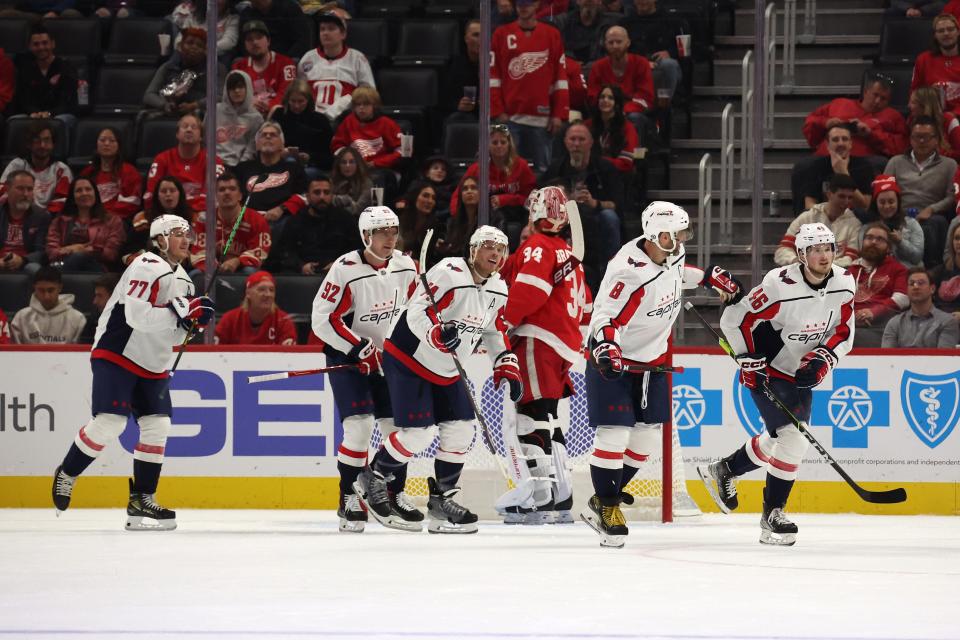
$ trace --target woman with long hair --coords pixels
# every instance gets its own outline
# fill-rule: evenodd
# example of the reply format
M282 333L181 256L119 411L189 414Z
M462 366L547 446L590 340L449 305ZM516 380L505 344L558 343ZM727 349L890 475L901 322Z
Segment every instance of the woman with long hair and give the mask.
M907 267L922 266L923 262L924 238L922 229L915 219L906 215L901 206L901 189L893 176L878 175L872 183L873 195L866 218L861 221L865 224L875 221L882 221L890 231L890 237L894 257ZM861 247L864 230L860 232Z
M346 147L336 156L331 177L334 194L332 204L345 209L355 215L359 215L363 209L373 204L371 194L373 183L368 174L366 165L360 153L352 147Z
M330 150L330 143L333 137L333 130L328 118L315 110L315 104L309 84L304 79L297 79L288 86L283 96L281 105L271 112L270 119L280 125L286 141L296 141L299 146L299 159L307 164L306 171L311 178L319 174L318 168L328 172L332 168L334 158Z
M955 318L960 322L960 223L952 226L947 238L947 253L944 267L938 278L935 298L936 306L942 310L953 313Z
M418 184L406 193L402 200L405 204L396 210L399 220L400 243L398 248L417 260L424 237L428 229L433 228L439 231L436 210L436 192L433 186L426 184ZM428 262L433 263L434 252L431 250L431 258ZM425 265L420 266L425 269Z
M446 227L443 237L437 240L435 251L437 258L454 257L464 257L469 239L478 226L480 198L479 182L477 178L470 176L461 181L458 192L457 215L447 218ZM500 219L493 216L488 224L500 227Z
M933 87L919 87L910 94L908 105L909 114L907 120L908 128L917 117L926 116L933 119L941 144L940 154L956 159L960 158L960 122L954 113L943 110L940 91Z
M133 227L122 250L122 262L124 266L146 249L149 241L149 227L153 220L160 215L165 214L176 215L186 220L192 224L195 213L190 207L182 184L178 179L172 176L166 176L158 181L154 188L150 205L147 209L139 212L133 217Z
M105 210L125 221L129 221L140 208L142 201L141 196L143 188L141 175L133 164L124 161L123 152L123 141L118 130L111 126L106 126L99 132L96 143L96 151L89 165L82 170L79 175L90 178L96 186Z
M46 251L51 263L62 263L63 271L98 272L107 271L114 267L118 257L120 248L126 238L121 219L107 213L101 201L96 185L90 177L77 177L72 184L62 213L54 218L50 225L47 236Z
M589 127L594 138L598 143L601 156L609 159L620 172L628 175L633 173L634 166L633 151L640 146L635 127L626 119L623 112L625 100L622 90L615 85L607 84L602 87L595 104L591 106L591 117L585 124Z

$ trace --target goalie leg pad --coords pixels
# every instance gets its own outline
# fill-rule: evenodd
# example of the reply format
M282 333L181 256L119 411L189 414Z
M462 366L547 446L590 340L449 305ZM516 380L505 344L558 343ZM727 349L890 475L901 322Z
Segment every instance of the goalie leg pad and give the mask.
M103 449L122 433L127 423L127 416L108 413L99 413L86 425L80 429L75 439L75 443L79 450L89 456L95 458L99 456Z
M597 427L594 444L594 448L590 458L590 465L607 469L620 469L623 465L623 456L629 440L630 432L629 427L609 426Z
M430 446L437 434L438 429L436 424L426 428L408 427L399 428L384 440L384 448L389 455L397 461L406 463L416 455Z
M768 463L768 472L772 475L783 480L792 481L797 478L799 466L805 453L809 446L809 442L794 424L781 426L778 430L773 450Z
M552 450L553 464L556 482L553 488L553 498L556 505L560 505L571 498L573 489L573 480L571 476L568 457L565 444L554 440Z
M624 465L638 468L652 455L662 448L662 425L638 422L630 429L629 438L624 458Z
M133 455L134 459L158 464L162 464L164 459L165 446L171 426L171 418L167 415L147 415L139 418L140 435L138 444L135 446Z
M343 419L343 438L337 456L338 462L349 466L361 468L366 465L370 439L374 425L374 417L370 414L351 416ZM381 420L381 429L384 427Z

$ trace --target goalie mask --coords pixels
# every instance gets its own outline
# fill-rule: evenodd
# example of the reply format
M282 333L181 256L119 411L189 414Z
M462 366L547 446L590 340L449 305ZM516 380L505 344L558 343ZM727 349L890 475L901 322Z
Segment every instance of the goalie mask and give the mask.
M651 242L661 250L669 254L677 253L680 243L688 241L692 235L690 228L690 217L684 209L672 203L663 201L654 201L645 208L641 215L643 231L641 237ZM660 244L660 233L668 233L672 241L671 247L665 247Z
M477 249L484 245L492 247L495 246L502 246L503 250L502 257L493 272L496 273L502 269L506 261L509 242L507 236L499 229L490 225L485 225L477 228L471 236L469 243L469 265L473 269Z
M364 248L372 253L371 248L373 232L379 229L395 228L399 228L399 218L393 210L385 206L372 206L364 209L359 216L359 229ZM386 260L389 256L382 257L374 255L381 260Z
M809 223L801 225L799 230L795 238L795 248L797 253L798 259L803 265L807 265L807 249L816 246L824 244L830 245L834 255L837 250L835 235L829 227L822 223Z
M181 233L189 239L190 244L194 243L195 239L192 228L189 222L177 215L167 214L163 214L154 219L151 223L149 233L153 246L162 253L165 254L169 246L167 238L174 233Z
M568 199L562 188L555 186L550 186L540 189L536 189L531 192L526 201L525 206L529 211L529 220L538 230L548 233L558 234L568 223L568 215L564 205ZM543 224L537 225L537 222L543 220Z

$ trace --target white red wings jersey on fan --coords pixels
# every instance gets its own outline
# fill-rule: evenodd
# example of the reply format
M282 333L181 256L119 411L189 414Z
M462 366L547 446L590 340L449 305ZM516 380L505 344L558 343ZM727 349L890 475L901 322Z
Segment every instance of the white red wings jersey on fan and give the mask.
M381 350L392 320L400 313L413 291L416 281L416 268L412 259L395 250L392 258L381 269L372 266L361 251L351 251L336 259L321 284L313 304L312 319L312 331L329 347L345 354L364 338L368 338Z
M479 339L492 360L509 348L501 313L507 299L507 287L499 274L495 274L480 284L476 284L465 260L461 258L446 258L427 272L427 279L435 298L442 321L455 323L460 334L461 342L456 351L462 361L472 354ZM429 298L419 282L407 308L394 320L384 348L419 376L435 384L450 385L458 379L458 373L451 354L439 350L430 343L428 335L437 320Z
M525 31L514 22L498 27L494 32L491 43L492 57L490 75L491 118L495 118L504 113L508 114L511 120L526 125L544 127L551 116L566 121L569 116L569 95L562 37L557 29L551 25L539 22L532 31Z
M137 256L125 270L100 316L91 356L111 361L142 377L162 378L173 356L172 347L181 343L187 334L178 326L176 314L165 305L173 298L194 295L194 284L180 265L173 269L166 260L150 251Z
M660 364L665 358L672 327L680 311L682 289L695 288L703 279L703 270L685 264L685 249L682 245L679 254L669 256L663 265L656 264L643 250L643 239L627 242L609 263L593 305L593 314L588 335L598 342L613 341L619 345L624 358L630 362Z
M319 48L307 52L301 59L298 66L298 76L308 81L313 91L316 110L333 120L350 107L351 100L350 96L357 87L363 85L375 87L375 82L369 63L364 55L357 50L344 47L341 55L328 59Z
M582 358L582 336L580 328L585 313L590 313L589 291L585 283L583 269L572 256L567 241L558 236L536 233L529 237L510 257L501 274L509 287L509 295L503 316L508 326L513 328L512 335L533 337L546 343L568 362L574 363Z
M726 308L721 317L720 325L724 335L736 354L761 353L767 357L768 370L771 375L792 380L802 357L817 346L828 346L839 358L848 353L853 346L854 330L853 301L856 289L854 278L844 269L834 265L832 275L818 287L811 287L803 277L800 264L795 264L774 269L767 273L761 284L753 289L736 304Z

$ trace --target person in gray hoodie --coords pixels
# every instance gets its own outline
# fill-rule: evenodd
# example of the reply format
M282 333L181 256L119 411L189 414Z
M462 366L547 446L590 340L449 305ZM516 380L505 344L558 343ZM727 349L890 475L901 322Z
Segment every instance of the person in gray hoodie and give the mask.
M216 112L216 125L217 153L227 167L233 168L242 161L251 159L256 155L255 136L264 119L253 105L253 92L252 83L247 73L235 69L226 76L222 98L218 104Z
M34 290L29 306L17 312L10 325L14 344L58 344L77 343L84 328L86 321L84 314L73 308L74 294L62 294L62 277L60 271L52 267L42 267L34 277Z

